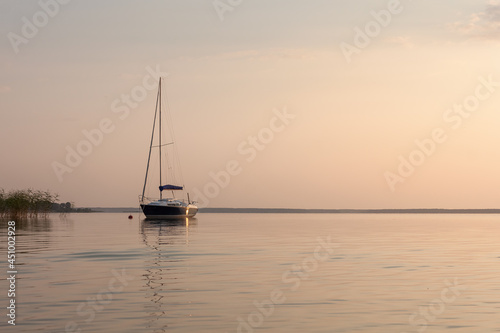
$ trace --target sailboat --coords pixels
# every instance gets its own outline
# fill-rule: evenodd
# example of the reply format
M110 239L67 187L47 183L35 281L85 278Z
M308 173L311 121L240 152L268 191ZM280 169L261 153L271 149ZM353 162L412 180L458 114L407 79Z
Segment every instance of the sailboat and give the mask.
M172 172L168 164L164 162L163 167L167 166L162 174L162 159L167 158L162 155L162 149L165 154L166 146L172 146L176 142L162 142L162 78L160 78L159 83L152 134L151 135L151 140L144 184L142 194L140 197L140 206L145 216L149 219L163 219L193 217L198 212L198 208L195 203L190 200L188 192L187 197L187 201L184 199L176 198L175 193L184 190L184 185L177 183L169 183L165 184L163 181L168 176L167 172ZM153 148L158 148L159 164L159 198L153 199L146 197L146 189L148 181L148 177L150 172L150 164L152 156ZM155 145L155 132L157 126L157 145ZM170 195L169 197L164 197L164 191Z

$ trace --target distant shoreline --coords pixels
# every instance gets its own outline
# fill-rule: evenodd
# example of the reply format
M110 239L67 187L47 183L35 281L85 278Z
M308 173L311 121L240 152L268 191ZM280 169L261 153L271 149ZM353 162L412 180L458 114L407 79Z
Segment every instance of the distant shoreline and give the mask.
M199 213L265 213L294 214L500 214L500 209L297 209L275 208L200 208ZM140 208L128 207L121 208L119 207L112 207L108 208L104 207L87 207L93 212L116 213L139 213L141 212Z

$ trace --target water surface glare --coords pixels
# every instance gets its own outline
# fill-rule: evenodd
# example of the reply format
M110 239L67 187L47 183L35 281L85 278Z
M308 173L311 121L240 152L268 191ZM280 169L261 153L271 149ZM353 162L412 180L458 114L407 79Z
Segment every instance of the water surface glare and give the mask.
M64 216L52 215L46 220L17 222L16 251L17 277L16 296L16 327L7 324L6 310L8 285L5 278L0 281L0 297L2 312L1 331L32 332L370 332L500 332L500 230L499 215L408 214L199 214L196 219L156 222L141 220L137 213L131 221L126 213L89 213ZM0 253L7 254L6 220L1 225ZM1 266L4 277L7 270L6 255L2 255Z

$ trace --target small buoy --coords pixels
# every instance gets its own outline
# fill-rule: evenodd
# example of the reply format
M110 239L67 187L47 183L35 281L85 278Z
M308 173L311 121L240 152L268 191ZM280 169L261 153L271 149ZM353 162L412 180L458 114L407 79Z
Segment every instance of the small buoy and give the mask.
M129 214L128 219L133 219L133 217L134 216L130 215Z

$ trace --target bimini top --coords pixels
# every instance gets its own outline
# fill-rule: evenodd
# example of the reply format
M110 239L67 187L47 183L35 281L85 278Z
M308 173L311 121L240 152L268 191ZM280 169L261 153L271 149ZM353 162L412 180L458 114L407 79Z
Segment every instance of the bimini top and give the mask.
M159 186L160 191L167 190L183 190L183 186L179 186L167 184L168 185Z

